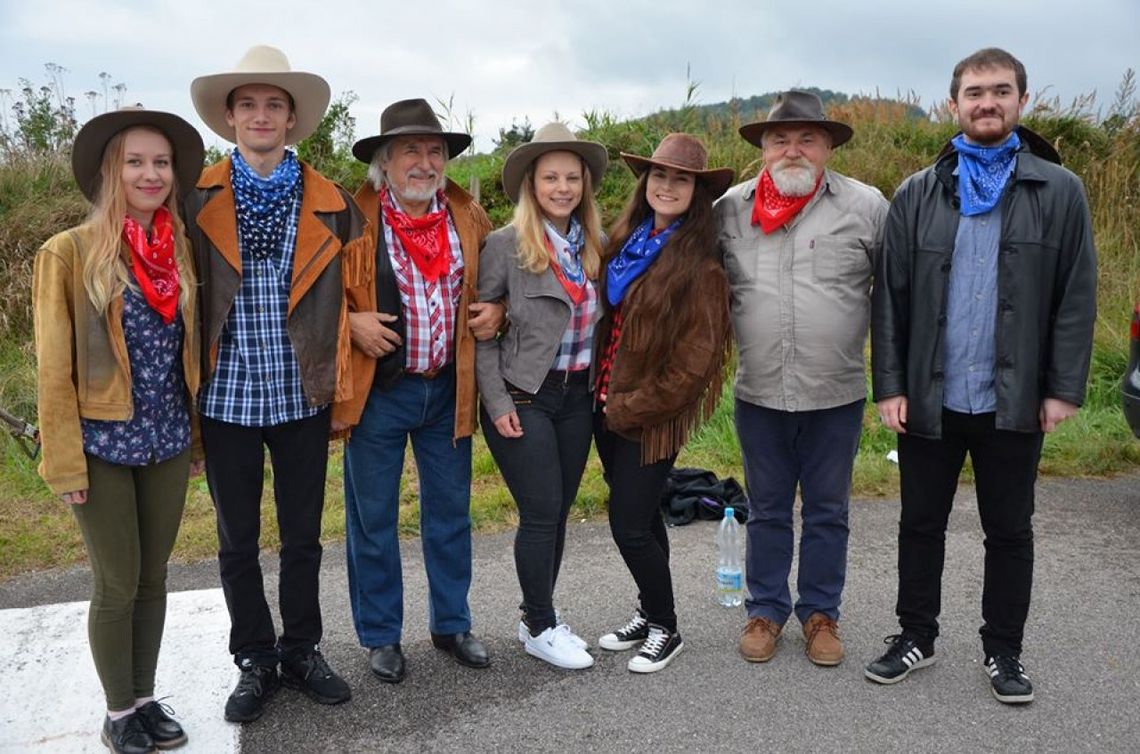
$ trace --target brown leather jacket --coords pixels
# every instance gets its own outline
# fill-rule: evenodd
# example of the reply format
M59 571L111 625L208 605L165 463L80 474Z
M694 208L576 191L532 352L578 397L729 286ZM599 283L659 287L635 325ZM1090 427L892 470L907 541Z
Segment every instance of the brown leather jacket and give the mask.
M728 281L719 261L710 258L696 279L680 280L674 270L671 252L676 250L667 244L661 254L643 275L627 289L622 305L623 321L620 340L611 370L606 406L606 427L624 437L642 442L642 463L651 463L679 452L693 431L712 415L720 397L731 340ZM695 321L701 324L674 342L666 358L650 361L644 346L645 335L661 323L645 321L641 314L643 302L659 299L670 287L681 285L690 291L686 304L697 309ZM607 310L598 326L595 353L598 359L605 352L612 326L612 311Z
M449 179L444 190L462 249L464 263L462 292L456 315L455 350L456 386L455 439L472 436L477 425L475 366L475 338L468 326L468 306L478 301L478 279L480 247L492 226L484 210L466 191ZM405 325L401 300L385 242L379 212L378 194L370 182L365 182L353 197L370 219L368 247L375 272L375 284L351 293L349 299L350 311L379 311L397 315L397 321L389 325L404 339ZM354 373L360 376L361 389L350 403L355 416L359 417L374 381L379 390L391 389L404 375L405 351L400 347L379 360L368 357L358 350L353 349Z
M355 396L367 393L367 383L356 370L347 316L349 299L355 292L372 286L373 268L367 233L368 222L346 191L302 162L303 195L300 209L286 328L297 357L306 399L312 407L333 403L332 421L351 426L358 422L363 401L353 402ZM202 383L207 384L216 366L221 334L241 284L242 272L230 157L204 169L195 191L188 193L184 215L193 248L201 288L202 342Z

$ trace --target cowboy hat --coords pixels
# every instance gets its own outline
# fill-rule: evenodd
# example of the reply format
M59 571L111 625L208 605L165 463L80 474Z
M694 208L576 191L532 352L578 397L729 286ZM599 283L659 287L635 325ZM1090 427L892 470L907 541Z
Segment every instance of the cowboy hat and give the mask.
M531 141L516 147L507 155L502 172L502 183L505 192L512 202L517 203L522 181L528 167L540 156L546 153L556 151L568 151L576 154L584 160L590 173L595 193L600 188L603 176L608 163L608 154L604 145L594 142L578 140L568 127L558 122L552 122L541 127L534 134Z
M264 45L258 45L249 49L231 72L196 77L191 84L191 95L196 112L213 132L232 143L236 143L235 129L226 122L227 100L231 92L244 85L258 84L275 86L287 92L291 97L296 121L287 136L287 143L295 144L315 131L328 106L331 95L328 83L316 74L291 70L288 60L282 50Z
M735 171L730 168L709 169L707 151L701 141L687 133L671 133L664 137L649 158L623 152L619 153L635 174L640 175L654 165L678 170L694 174L697 178L704 181L712 194L713 199L720 197L731 185L735 177Z
M469 134L444 131L437 117L426 100L418 98L398 101L385 108L380 117L380 133L357 141L352 148L353 155L361 162L371 163L376 150L387 141L398 136L436 136L443 139L448 146L448 158L453 158L467 148L472 143L472 138Z
M98 115L86 123L77 134L72 149L72 170L80 190L88 200L95 202L101 182L101 170L104 151L109 140L123 130L138 126L149 126L162 132L173 148L174 168L180 197L195 186L204 164L204 146L200 135L192 125L177 115L166 112L147 110L140 105L134 105Z
M783 124L814 125L826 130L832 138L832 147L837 147L847 142L853 136L853 128L843 123L827 119L824 115L822 102L818 96L809 92L792 90L778 95L775 103L770 110L765 121L746 124L739 128L740 135L747 141L762 148L761 137L766 129Z

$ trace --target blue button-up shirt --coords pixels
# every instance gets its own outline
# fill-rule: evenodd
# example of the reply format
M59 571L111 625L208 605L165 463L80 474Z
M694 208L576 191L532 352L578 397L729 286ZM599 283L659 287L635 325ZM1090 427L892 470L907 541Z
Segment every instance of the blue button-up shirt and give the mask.
M944 383L943 406L950 410L971 415L996 411L995 374L995 330L997 311L997 274L1001 224L999 207L985 214L961 217L956 235L950 274L944 350Z

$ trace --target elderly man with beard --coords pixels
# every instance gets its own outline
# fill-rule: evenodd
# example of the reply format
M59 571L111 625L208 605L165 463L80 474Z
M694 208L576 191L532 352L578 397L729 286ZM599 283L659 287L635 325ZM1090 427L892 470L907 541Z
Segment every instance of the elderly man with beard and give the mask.
M475 338L494 337L503 321L503 307L493 303L473 303L480 245L492 227L483 209L444 173L447 161L472 143L469 134L445 132L425 99L394 102L381 113L380 134L357 141L353 154L369 166L368 180L354 197L372 221L376 286L365 300L351 301L351 333L372 388L357 392L364 411L346 446L344 467L349 590L356 631L361 645L368 649L371 670L384 682L399 683L405 676L405 662L400 644L403 620L403 590L398 535L400 492L406 446L410 438L418 473L421 537L429 584L429 626L433 644L467 667L484 668L491 663L484 645L472 635L468 598L471 576L470 494L471 438L476 425Z
M888 203L878 190L825 168L833 149L852 138L851 127L825 118L820 98L808 92L790 91L779 96L766 121L741 126L741 137L762 149L763 167L759 176L730 189L715 205L731 291L731 309L739 357L735 380L735 416L749 496L748 540L746 569L748 619L738 645L746 660L763 663L774 656L783 625L793 611L802 624L806 655L817 666L839 665L844 655L837 624L845 577L851 473L859 442L866 389L863 354L869 324L871 279L881 242ZM793 510L798 486L803 503L796 602L793 607L788 581L793 555Z

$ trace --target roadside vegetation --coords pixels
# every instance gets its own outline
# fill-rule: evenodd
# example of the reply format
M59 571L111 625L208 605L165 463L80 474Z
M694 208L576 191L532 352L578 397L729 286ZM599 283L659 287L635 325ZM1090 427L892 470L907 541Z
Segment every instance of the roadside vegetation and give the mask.
M1044 475L1097 476L1132 470L1140 464L1140 448L1122 419L1118 387L1126 362L1131 307L1140 297L1140 106L1133 72L1128 70L1112 100L1100 103L1090 95L1067 105L1043 95L1032 98L1023 122L1050 140L1088 188L1099 258L1099 309L1088 399L1080 414L1047 438L1041 468ZM0 92L0 408L33 420L36 412L30 298L32 258L43 239L82 220L87 209L71 177L68 149L78 124L76 102L64 94L62 69L48 65L48 84L39 87L21 80L19 89ZM620 151L648 154L667 132L681 130L701 135L710 150L711 164L736 168L740 180L757 174L760 153L737 136L738 125L762 117L753 98L709 107L696 104L697 84L690 84L681 106L628 122L596 110L580 115L586 126L579 136L607 144L612 162L598 195L606 221L614 220L635 181L618 156ZM888 198L904 177L930 163L956 128L943 106L924 113L917 100L828 94L830 115L853 125L856 137L833 155L832 167L879 188ZM78 563L84 558L82 542L68 507L51 496L16 443L0 436L0 580L25 571ZM334 101L319 130L298 147L302 157L351 189L363 179L365 170L349 153L353 140L373 127L357 130L349 111L356 95L345 92ZM505 153L531 136L535 125L517 121L501 129L493 152L457 158L448 169L454 181L476 190L496 226L506 223L512 212L499 180ZM733 420L731 378L715 415L679 457L679 466L700 466L743 481ZM863 498L897 494L897 469L887 458L895 437L880 427L869 405L854 480L854 496ZM475 440L472 516L476 529L486 531L514 525L514 506L479 435ZM214 555L216 544L214 516L204 478L192 478L186 512L174 557L193 560ZM345 535L340 447L330 458L324 526L325 541L337 541ZM572 516L576 521L605 515L606 491L597 459L592 454ZM401 531L413 535L418 526L416 474L410 456L402 490ZM84 93L91 113L117 107L125 92L105 76L101 90ZM272 548L277 540L270 494L264 501L264 542ZM438 102L442 117L455 129L470 128L472 117L455 118L448 102Z

